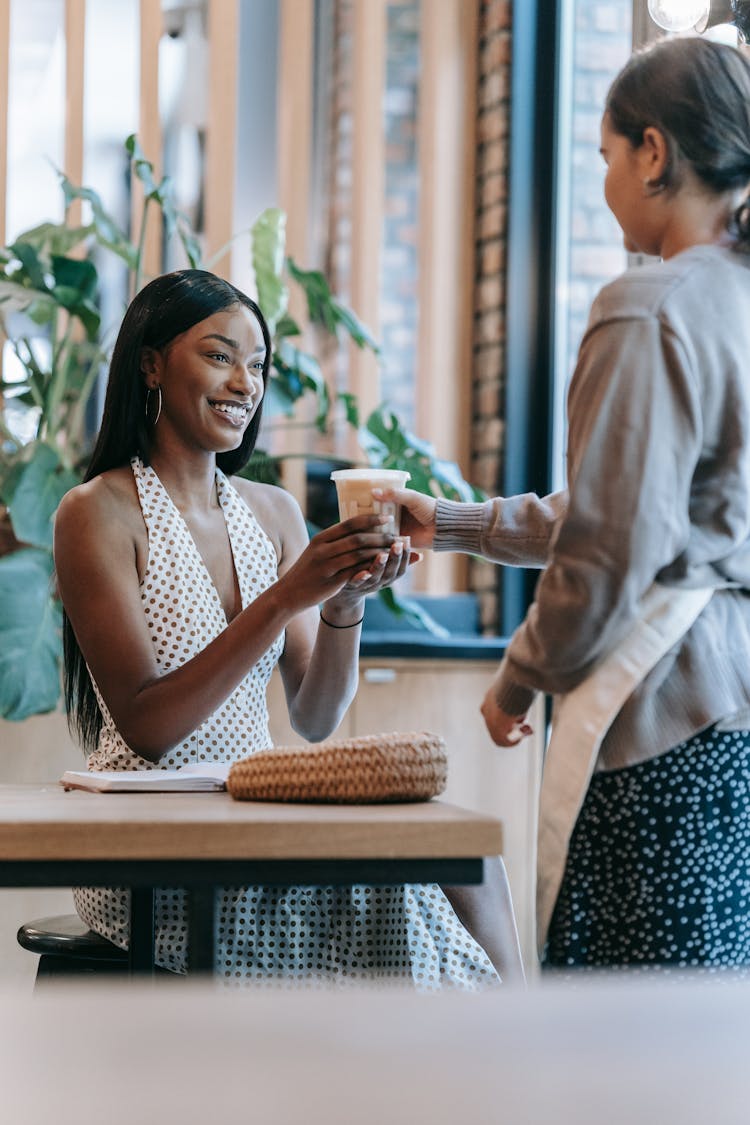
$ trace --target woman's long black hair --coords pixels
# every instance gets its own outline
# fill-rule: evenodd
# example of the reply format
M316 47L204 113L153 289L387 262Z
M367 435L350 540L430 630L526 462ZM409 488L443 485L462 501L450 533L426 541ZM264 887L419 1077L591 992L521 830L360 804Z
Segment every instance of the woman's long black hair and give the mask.
M266 348L262 371L264 390L267 384L272 356L272 343L267 325L258 305L233 285L210 272L186 268L158 277L143 288L129 306L119 331L111 360L101 427L84 479L88 481L107 470L128 465L134 456L139 456L146 465L150 461L151 433L146 414L147 389L142 372L142 355L145 347L158 351L166 348L180 335L211 315L240 304L251 310L259 323ZM102 717L86 664L67 615L63 612L64 697L70 725L87 753L96 747L102 723ZM236 449L216 454L217 466L229 476L246 465L254 449L260 427L263 398Z
M643 142L644 130L651 125L659 130L667 142L669 159L662 177L651 185L654 190L671 190L680 186L681 170L686 163L705 186L715 193L748 188L750 184L750 60L737 49L702 37L665 39L633 55L613 83L609 91L605 108L612 129L638 147ZM747 194L733 218L730 230L738 249L750 252L750 205Z

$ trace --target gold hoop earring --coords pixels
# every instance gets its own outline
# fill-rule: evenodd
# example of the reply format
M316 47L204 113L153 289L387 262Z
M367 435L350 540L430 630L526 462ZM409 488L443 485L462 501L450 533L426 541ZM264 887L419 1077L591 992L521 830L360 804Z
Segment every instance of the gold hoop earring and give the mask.
M147 422L155 427L158 422L162 408L162 396L161 387L157 386L156 388L148 387L145 403L145 414ZM158 396L157 403L157 412L153 423L150 422L149 413L150 397L153 390L156 390Z

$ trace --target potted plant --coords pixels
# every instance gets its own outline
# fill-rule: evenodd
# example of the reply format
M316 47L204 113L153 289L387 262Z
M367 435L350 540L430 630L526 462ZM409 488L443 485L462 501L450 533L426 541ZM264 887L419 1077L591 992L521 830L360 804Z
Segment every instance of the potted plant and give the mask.
M96 420L90 417L92 394L106 367L115 326L102 325L98 304L99 276L91 251L118 256L126 265L130 298L146 279L142 269L146 226L155 211L162 218L166 239L179 238L189 265L202 266L200 243L185 217L173 205L168 178L156 183L152 166L132 135L126 143L132 175L143 183L145 202L140 229L133 242L107 211L95 190L74 185L59 173L66 209L78 198L88 205L92 219L82 226L48 222L23 233L0 251L0 326L17 361L0 386L0 717L17 720L56 709L60 701L61 608L53 586L52 535L53 515L64 493L82 479ZM300 328L287 313L289 282L304 289L310 321L326 334L346 333L359 346L377 350L377 343L352 311L335 298L321 272L302 269L284 253L284 214L271 208L262 214L249 233L259 303L270 325L274 346L266 416L291 414L300 396L315 396L315 426L324 433L334 410L344 410L347 422L358 430L363 462L411 472L411 487L455 498L473 499L482 496L463 480L456 466L437 458L432 447L404 429L395 414L383 405L367 419L359 419L356 399L350 395L332 396L316 357L298 347ZM280 458L258 449L246 473L277 481ZM387 592L390 607L431 624L418 607Z

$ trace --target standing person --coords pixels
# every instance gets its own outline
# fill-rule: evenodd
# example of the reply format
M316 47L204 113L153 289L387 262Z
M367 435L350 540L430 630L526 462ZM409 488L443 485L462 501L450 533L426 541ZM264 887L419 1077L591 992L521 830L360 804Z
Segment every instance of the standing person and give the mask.
M230 475L245 466L255 444L272 353L268 329L257 305L230 284L202 270L181 270L156 279L139 292L126 313L113 353L101 430L84 483L66 494L55 524L55 562L64 610L65 689L67 705L93 769L179 768L188 762L237 760L270 745L265 687L279 663L292 725L308 740L323 739L338 725L356 690L359 640L365 594L399 579L411 559L400 543L384 533L379 516L358 516L319 533L310 543L297 503L283 490ZM217 938L217 971L231 979L407 977L433 988L445 983L472 989L499 980L490 958L463 926L437 885L385 888L226 888L220 905ZM128 947L129 903L124 890L77 888L74 901L84 922L119 946ZM185 972L184 893L163 891L157 895L157 965Z
M621 226L627 247L663 260L628 271L601 291L594 303L569 390L568 491L545 498L527 495L463 506L402 491L394 494L409 510L401 525L415 546L476 552L505 564L543 567L532 604L481 707L491 738L506 747L531 732L525 716L536 691L555 695L551 740L545 764L540 820L539 905L540 946L547 966L733 966L750 964L750 326L750 61L737 49L699 38L668 39L631 58L609 90L601 129L606 201Z

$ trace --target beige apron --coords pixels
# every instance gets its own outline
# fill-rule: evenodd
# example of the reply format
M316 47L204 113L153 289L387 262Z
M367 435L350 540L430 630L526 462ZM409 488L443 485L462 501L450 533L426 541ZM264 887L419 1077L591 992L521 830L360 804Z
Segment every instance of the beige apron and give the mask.
M625 638L578 687L556 700L550 742L546 753L540 799L537 871L537 946L541 956L566 865L569 841L591 779L603 738L624 703L661 658L687 632L709 601L714 591L710 589L683 590L654 584L644 597L639 618Z

